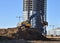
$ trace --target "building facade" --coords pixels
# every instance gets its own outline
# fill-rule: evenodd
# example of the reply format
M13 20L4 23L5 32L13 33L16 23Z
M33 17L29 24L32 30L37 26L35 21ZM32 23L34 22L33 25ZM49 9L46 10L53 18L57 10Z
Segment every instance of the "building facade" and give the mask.
M47 35L49 35L52 36L50 35L56 36L60 36L60 28L56 28L48 30L48 31Z
M45 31L44 30L44 28L42 24L41 23L41 22L46 21L46 2L48 1L44 0L23 0L23 11L24 21L25 21L29 19L30 19L30 21L31 24L33 28L38 28L40 31L41 32ZM30 18L30 17L31 17L32 18ZM46 30L46 29L45 28L45 30Z

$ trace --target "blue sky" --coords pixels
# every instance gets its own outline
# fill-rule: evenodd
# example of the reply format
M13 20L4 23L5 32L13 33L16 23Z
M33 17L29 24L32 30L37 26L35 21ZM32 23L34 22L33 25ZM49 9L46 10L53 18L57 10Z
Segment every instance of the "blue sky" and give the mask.
M22 18L20 19L24 18L22 17L23 13L22 14L23 10L23 0L0 0L0 28L4 27L2 28L6 27L4 28L9 27L13 27L17 26L18 20L19 19L15 17L17 16L21 16ZM60 0L55 1L57 0L48 0L47 3L47 20L49 25L54 25L56 26L54 27L59 27L60 25ZM47 27L49 28L50 26Z
M0 0L0 27L15 27L16 26L18 22L18 18L15 17L18 16L22 16L22 12L23 8L22 9L23 5L22 2L23 4L22 0Z
M52 25L56 25L54 27L54 28L59 27L60 27L60 0L48 0L47 3L47 20L49 24L50 25L52 26L48 26L48 27L53 28Z

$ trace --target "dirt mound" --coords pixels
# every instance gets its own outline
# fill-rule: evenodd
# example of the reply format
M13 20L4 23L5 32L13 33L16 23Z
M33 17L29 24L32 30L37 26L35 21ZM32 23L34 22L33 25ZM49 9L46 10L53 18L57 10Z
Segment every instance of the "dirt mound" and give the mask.
M3 36L2 39L20 39L31 40L45 40L47 38L45 37L40 33L39 34L39 30L38 29L28 28L23 29L16 27L17 28L12 28L4 29L0 29L1 33L0 31L0 36ZM3 38L3 37L4 37L5 38Z
M18 29L19 28L9 28L7 29L0 29L0 36L3 36L12 37L12 34L17 33Z

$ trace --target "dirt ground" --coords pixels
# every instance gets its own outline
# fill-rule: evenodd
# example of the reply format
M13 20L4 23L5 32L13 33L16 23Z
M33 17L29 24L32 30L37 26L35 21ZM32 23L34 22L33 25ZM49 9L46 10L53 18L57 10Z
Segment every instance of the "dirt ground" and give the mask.
M17 40L10 40L0 41L0 43L60 43L60 41L39 41L41 40L35 41L37 40L33 41L28 41L21 39Z
M20 40L10 40L0 41L0 43L26 43L28 42L22 39L18 39Z
M60 43L60 41L30 41L30 43Z

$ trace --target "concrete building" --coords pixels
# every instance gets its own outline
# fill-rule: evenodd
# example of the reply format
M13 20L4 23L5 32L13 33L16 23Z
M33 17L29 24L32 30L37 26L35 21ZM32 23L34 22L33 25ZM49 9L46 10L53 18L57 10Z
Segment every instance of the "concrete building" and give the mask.
M44 30L43 24L42 26L41 22L46 21L46 2L48 1L44 0L23 0L23 11L24 21L27 21L25 20L30 19L30 22L33 28L38 28L39 29L42 34ZM31 16L31 20L30 18ZM45 30L46 32L46 29Z

